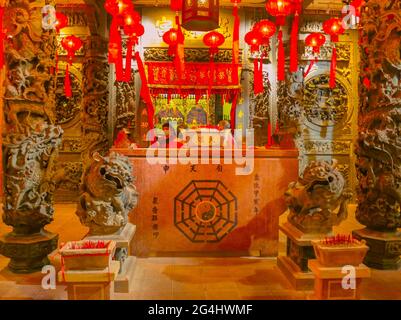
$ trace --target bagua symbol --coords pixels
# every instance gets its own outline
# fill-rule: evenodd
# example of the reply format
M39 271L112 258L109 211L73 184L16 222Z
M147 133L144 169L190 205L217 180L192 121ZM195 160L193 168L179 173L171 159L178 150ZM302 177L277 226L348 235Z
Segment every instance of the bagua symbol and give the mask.
M345 15L342 20L342 26L345 30L350 29L355 29L357 25L359 22L359 18L356 14L356 9L354 6L350 5L344 5L342 9L342 14L346 14Z
M235 175L248 175L252 173L254 168L254 129L247 129L245 139L245 150L243 150L243 133L241 129L234 129L234 137L229 129L224 129L220 131L213 129L203 128L197 132L193 130L180 130L178 136L176 135L177 129L177 122L171 121L168 126L164 126L163 130L156 128L151 130L147 133L146 140L152 142L151 146L147 148L146 157L149 164L181 164L198 164L200 154L200 164L209 164L211 159L211 164L221 164L222 159L224 164L232 164L234 158L235 164L240 165L235 170ZM220 149L223 150L223 157L221 157ZM168 151L168 160L167 157L167 149ZM245 156L242 154L245 151Z
M54 6L50 5L46 5L42 8L41 12L43 17L42 18L42 28L46 30L54 30L57 22L56 15L56 10Z

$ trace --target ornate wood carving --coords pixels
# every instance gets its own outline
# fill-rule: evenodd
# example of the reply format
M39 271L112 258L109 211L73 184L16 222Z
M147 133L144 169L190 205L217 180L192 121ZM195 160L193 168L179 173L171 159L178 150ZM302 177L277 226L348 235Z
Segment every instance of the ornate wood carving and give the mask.
M356 166L359 183L358 196L359 203L356 215L358 221L372 229L391 230L401 227L400 207L401 203L401 144L400 140L401 130L401 58L400 54L401 38L401 1L366 0L362 10L360 36L360 52L361 56L359 93L360 97L359 112L359 135L356 146L357 162Z
M201 48L184 48L185 62L210 62L210 56L209 49ZM168 48L152 47L150 48L145 48L144 55L145 61L172 61L172 57L168 55ZM214 60L216 62L232 62L232 49L219 49L219 52L215 55ZM241 50L239 56L241 60Z

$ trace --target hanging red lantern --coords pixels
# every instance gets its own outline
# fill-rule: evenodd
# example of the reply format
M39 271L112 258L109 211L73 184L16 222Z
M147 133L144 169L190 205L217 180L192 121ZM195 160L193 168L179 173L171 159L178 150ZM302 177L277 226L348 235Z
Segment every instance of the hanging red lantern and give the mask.
M83 44L81 39L73 35L71 35L62 39L61 43L63 47L67 52L68 62L66 66L65 78L64 82L65 92L65 96L68 98L72 96L71 84L69 74L69 65L71 65L76 51L77 51L81 48Z
M326 34L330 35L330 38L331 42L338 42L339 40L339 35L343 34L346 30L342 27L342 23L341 19L337 18L330 18L323 23L323 29Z
M61 29L66 28L68 24L68 20L67 16L62 13L58 12L56 12L56 17L55 28L57 33L59 33Z
M321 33L316 33L316 32L308 35L305 39L305 45L311 47L312 47L313 53L315 57L314 60L311 61L309 66L307 70L304 74L304 77L308 76L307 75L310 71L313 65L317 60L317 56L320 52L320 48L326 41L326 37Z
M268 0L265 5L266 9L268 13L276 18L276 24L279 26L283 26L285 23L285 18L292 13L293 9L292 1L290 0Z
M122 60L122 41L121 34L119 28L124 25L124 19L127 14L133 12L134 6L130 0L106 0L104 4L105 9L112 17L109 36L109 40L108 59L109 63L115 64L116 70L116 81L124 81L124 74Z
M254 29L245 34L245 41L250 47L251 53L253 53L259 51L262 43L262 38L259 32L256 32L255 29Z
M261 38L262 42L261 44L264 45L269 45L270 39L275 33L276 31L276 27L274 23L266 19L265 20L261 20L254 25L253 30L259 34Z
M270 43L270 39L276 31L276 25L272 22L266 19L265 20L261 20L253 26L253 28L251 32L248 36L250 41L256 36L252 34L252 31L259 36L260 40L260 45L268 46ZM259 62L255 57L254 62L254 95L264 92L263 81L263 51L259 58ZM253 41L257 41L255 38ZM252 52L252 46L251 49Z
M182 38L182 34L179 33L177 29L173 28L172 28L165 32L163 36L163 41L167 44L169 45L168 55L174 56L176 53L176 48L178 44L182 41L181 36Z
M74 35L70 35L62 39L61 43L63 47L67 52L67 56L70 64L72 63L72 59L74 58L75 54L75 52L79 50L82 46L83 45L82 40Z
M182 26L186 29L192 31L208 31L216 29L219 27L219 0L187 0L183 1L182 12Z
M124 81L128 83L131 79L131 67L133 50L135 45L138 44L139 37L143 35L145 30L144 29L143 25L138 22L138 20L135 21L130 24L125 24L124 27L124 31L125 33L128 37L126 59L126 63L124 75Z
M222 45L223 44L225 40L224 36L220 33L216 31L212 31L204 35L203 40L204 44L209 47L210 59L210 66L211 76L209 77L209 81L208 96L210 96L211 92L211 88L214 81L215 75L214 65L213 61L214 55L218 53L218 47Z
M305 38L305 42L306 46L312 47L314 53L316 54L320 53L320 47L325 43L326 39L326 37L321 33L311 33Z
M215 55L218 51L218 47L222 45L223 44L225 40L224 36L220 33L216 31L212 31L204 35L203 40L204 44L209 47L210 47L209 51L211 56Z
M330 39L333 44L332 49L332 54L330 68L330 77L329 84L330 88L334 88L335 86L336 68L336 48L335 43L339 41L339 35L343 34L345 31L343 27L342 26L342 20L338 18L330 18L323 23L323 29L326 34L330 35Z
M171 10L177 12L182 10L183 2L183 0L170 0L170 6Z
M276 25L279 26L278 37L277 35L278 43L277 66L277 80L281 81L285 80L285 58L283 40L282 30L281 26L285 25L285 20L288 15L292 13L293 8L291 0L270 0L266 2L266 9L268 13L276 18Z

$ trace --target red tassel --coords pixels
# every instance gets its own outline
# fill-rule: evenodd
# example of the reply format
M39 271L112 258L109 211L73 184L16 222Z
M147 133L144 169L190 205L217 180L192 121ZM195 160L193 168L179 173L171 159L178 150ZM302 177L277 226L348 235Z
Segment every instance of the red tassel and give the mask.
M237 91L234 95L232 102L232 104L230 114L230 125L232 130L234 130L236 125L236 111L238 95Z
M233 12L234 19L233 34L233 44L232 55L233 55L232 59L232 63L234 64L238 64L239 62L239 34L240 20L238 14L238 8L237 3L234 3Z
M290 71L293 72L297 72L298 68L298 38L299 20L299 16L298 12L295 12L294 18L292 26L290 44Z
M109 44L115 44L116 46L115 50L117 51L116 55L111 54L110 49L109 52L108 59L109 63L113 63L115 64L116 72L116 80L119 81L124 81L124 73L122 61L123 57L122 56L122 41L120 32L118 28L118 24L115 18L113 18L111 24L110 29L109 40Z
M143 63L138 52L136 52L135 55L135 59L137 62L139 75L142 83L141 88L140 94L142 98L145 102L147 106L148 116L149 129L153 129L154 127L153 119L154 115L154 108L149 89L145 72L145 67L144 69Z
M330 76L329 85L332 90L335 87L336 83L336 49L335 45L333 45L331 62L330 69Z
M64 87L65 93L65 97L69 98L72 97L72 93L71 84L69 73L69 66L67 63L65 74Z
M181 83L183 76L184 71L185 69L184 48L184 36L182 32L181 25L179 20L179 16L177 14L176 18L176 22L178 34L178 38L182 40L177 44L176 49L175 55L174 62L177 72L179 83Z
M303 75L304 78L307 76L312 68L313 65L315 65L313 64L317 62L317 59L316 56L314 60L311 60L311 61L306 71Z
M131 72L132 54L134 41L131 39L129 39L127 45L126 63L124 77L124 82L129 82L131 79Z
M283 38L281 27L278 33L278 45L277 72L277 77L278 81L284 81L285 79L285 58L283 41L282 36Z

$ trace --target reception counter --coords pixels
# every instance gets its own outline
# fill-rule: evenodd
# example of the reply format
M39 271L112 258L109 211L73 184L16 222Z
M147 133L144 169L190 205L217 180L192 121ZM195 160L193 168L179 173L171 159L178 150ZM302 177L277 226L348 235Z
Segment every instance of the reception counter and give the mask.
M167 161L161 164L157 158L163 151L144 149L112 149L129 157L132 162L136 179L135 184L139 193L138 205L130 214L130 219L138 228L132 244L135 256L210 256L229 255L276 256L278 251L278 217L285 209L283 194L290 182L296 180L298 175L298 151L293 149L254 149L252 159L252 170L246 174L238 175L240 166L234 159L230 165L224 159L223 149L210 154L209 163L199 158L198 164L189 163L185 164L180 161L174 161L168 157L170 150L164 150L167 155Z

